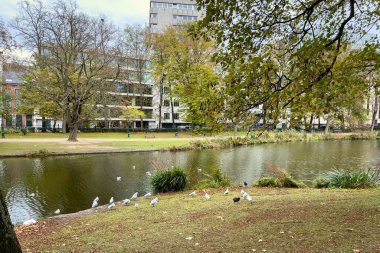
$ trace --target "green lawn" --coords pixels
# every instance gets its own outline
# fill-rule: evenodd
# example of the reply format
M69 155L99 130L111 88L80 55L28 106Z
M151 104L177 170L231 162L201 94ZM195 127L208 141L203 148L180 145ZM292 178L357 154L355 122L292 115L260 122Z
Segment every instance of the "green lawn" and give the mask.
M229 196L223 196L223 189L211 190L212 199L208 201L204 199L200 191L196 197L189 197L187 192L175 194L166 194L158 196L160 201L156 207L149 206L150 199L138 199L139 207L117 205L115 210L106 210L103 206L87 214L40 221L35 225L15 228L24 251L40 252L44 251L55 252L356 252L380 252L380 189L362 190L353 190L281 189L243 188L253 196L253 204L243 201L233 204L232 197L239 196L241 188L234 188Z
M11 134L6 134L6 138L15 139L29 139L50 138L68 138L69 134L55 133L29 133L24 136L18 133ZM127 133L78 133L78 138L128 138ZM137 133L131 133L130 138L144 138L148 137L149 138L155 137L156 138L175 138L175 133L143 133L139 132ZM193 133L187 132L179 132L177 139L178 138L185 138L194 137Z

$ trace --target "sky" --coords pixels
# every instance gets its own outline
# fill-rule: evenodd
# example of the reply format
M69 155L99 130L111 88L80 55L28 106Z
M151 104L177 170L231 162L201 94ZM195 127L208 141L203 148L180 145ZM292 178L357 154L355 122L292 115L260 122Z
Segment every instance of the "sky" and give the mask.
M91 16L99 16L99 14L104 14L106 18L110 18L113 23L121 28L128 24L132 25L135 24L139 24L143 25L148 24L149 20L149 0L76 0L77 3L80 10ZM6 24L13 17L17 15L18 8L17 3L20 0L1 0L0 16ZM45 3L52 2L51 0L41 0Z

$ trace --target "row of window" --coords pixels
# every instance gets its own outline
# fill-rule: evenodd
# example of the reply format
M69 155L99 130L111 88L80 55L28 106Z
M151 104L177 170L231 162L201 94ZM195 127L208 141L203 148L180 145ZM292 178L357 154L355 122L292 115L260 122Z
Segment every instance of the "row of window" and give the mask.
M195 21L197 20L197 16L193 16L181 15L173 15L173 19L175 20L190 21Z
M165 107L169 107L170 105L170 101L168 100L164 100L164 105ZM175 107L179 107L179 102L180 101L176 100L174 101L173 102L173 106Z
M164 119L166 120L170 119L170 113L164 113ZM180 119L179 118L179 113L173 113L173 118L176 120Z
M5 91L5 94L10 95L11 95L11 89L7 88L3 91ZM19 95L20 94L20 90L19 89L15 89L15 95Z
M195 4L187 4L171 3L155 2L151 2L151 7L154 8L174 9L189 10L197 10L197 5Z
M11 105L11 101L13 100L9 99L5 101L5 105L7 108L11 108L12 106ZM16 108L19 108L21 104L21 101L19 100L15 100L16 102Z

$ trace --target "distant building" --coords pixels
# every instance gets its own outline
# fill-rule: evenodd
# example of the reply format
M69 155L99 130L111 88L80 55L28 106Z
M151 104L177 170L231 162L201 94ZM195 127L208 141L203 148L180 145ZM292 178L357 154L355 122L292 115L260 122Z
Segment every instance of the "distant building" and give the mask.
M5 116L2 123L5 128L21 128L27 126L27 116L19 114L17 110L21 104L20 97L20 89L23 82L20 78L20 76L22 73L10 71L2 71L2 83L1 87L4 98L2 102L2 106L7 109L10 113ZM30 119L31 121L31 116Z
M198 7L194 1L190 0L151 0L150 3L149 26L152 32L158 32L163 31L166 27L173 26L179 26L185 22L192 21L196 21L200 19L203 13L203 10L198 11Z

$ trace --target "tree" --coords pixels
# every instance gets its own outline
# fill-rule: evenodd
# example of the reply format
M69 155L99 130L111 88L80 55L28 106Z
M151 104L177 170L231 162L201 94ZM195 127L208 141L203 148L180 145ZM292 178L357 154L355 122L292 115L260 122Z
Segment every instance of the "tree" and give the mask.
M211 55L213 51L213 42L192 37L188 33L188 27L180 28L167 28L163 34L155 34L152 40L154 54L152 58L153 74L155 80L159 80L160 89L167 88L167 94L163 94L169 98L172 117L172 124L174 129L174 100L178 100L183 106L183 110L185 113L186 120L191 122L195 125L204 125L207 120L210 124L212 120L215 123L215 117L209 121L202 107L207 106L216 106L214 96L216 95L211 88L217 82L219 77L216 72L216 66L211 60ZM211 114L210 118L216 114Z
M237 114L249 111L262 104L271 107L272 112L284 109L298 97L305 93L311 92L315 86L321 83L327 83L331 76L332 70L347 41L354 41L367 34L370 29L377 24L380 17L378 13L378 4L377 0L365 1L350 0L332 1L328 0L284 1L256 1L242 0L234 1L218 0L214 1L204 0L197 0L199 7L206 9L205 18L198 22L197 28L192 30L195 36L202 35L214 39L218 50L215 56L221 67L229 73L234 73L234 82L226 86L225 92L230 93L232 98L237 101L247 100L233 107ZM277 51L278 59L282 59L282 65L274 62L272 51ZM279 101L278 97L283 99L281 104L272 104L272 100ZM244 92L240 92L242 83L246 86ZM308 79L306 82L302 80L305 75ZM376 42L368 39L369 44Z
M130 126L131 119L132 120L137 118L141 119L145 116L144 112L134 107L127 107L122 109L122 113L121 117L126 119L127 123L128 132L129 132Z
M149 28L138 25L127 26L126 27L122 36L122 47L123 57L125 57L124 64L124 73L128 88L129 88L129 93L138 94L135 98L135 105L140 107L142 111L144 106L152 106L151 98L143 95L151 93L151 88L149 84L149 75L151 47L149 43L148 44L150 35ZM140 117L140 127L143 128L143 119Z
M22 252L21 248L11 222L9 214L4 197L0 188L0 252L8 253L15 253ZM11 48L11 39L8 32L1 19L0 20L0 35L1 33L0 42L0 78L1 86L3 79L2 74L3 54L3 50L7 50ZM0 111L2 118L2 125L3 123L3 116L5 112L3 107ZM1 96L0 100L2 105L3 99Z
M110 23L106 22L105 18L92 18L78 11L77 5L73 2L67 3L57 1L49 8L44 6L39 2L24 1L25 6L37 13L30 15L26 12L25 8L20 8L23 25L14 25L15 29L19 30L19 35L23 37L26 45L34 47L37 52L34 56L36 61L26 77L26 90L33 90L35 94L39 94L41 100L48 100L53 102L63 110L63 120L67 122L70 133L68 141L77 141L78 126L81 121L84 107L95 109L108 87L116 78L119 72L118 57L118 45L115 41L116 31ZM40 21L43 28L43 34L38 33L39 29L29 29L28 25L33 28L35 16L41 17Z

